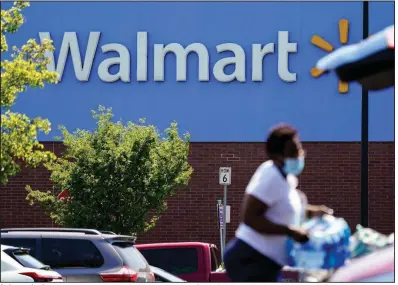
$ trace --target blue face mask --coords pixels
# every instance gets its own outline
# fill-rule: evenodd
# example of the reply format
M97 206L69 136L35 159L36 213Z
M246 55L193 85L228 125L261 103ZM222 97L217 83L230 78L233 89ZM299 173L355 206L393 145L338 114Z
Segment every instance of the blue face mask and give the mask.
M284 161L283 171L287 174L300 175L303 170L305 165L305 161L303 156L301 156L297 158L286 158Z

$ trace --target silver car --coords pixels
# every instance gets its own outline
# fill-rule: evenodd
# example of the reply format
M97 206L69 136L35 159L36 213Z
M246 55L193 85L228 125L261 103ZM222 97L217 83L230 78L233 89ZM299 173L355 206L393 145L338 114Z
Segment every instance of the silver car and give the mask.
M18 283L27 282L31 283L36 282L62 282L62 278L60 274L56 272L51 270L45 265L33 257L29 255L29 251L23 248L1 245L1 282Z
M47 228L12 228L12 229L1 229L1 238L2 244L27 248L30 248L30 254L63 276L65 282L155 282L154 276L146 260L134 246L135 238L131 236L117 235L110 232L103 233L97 230L89 229Z

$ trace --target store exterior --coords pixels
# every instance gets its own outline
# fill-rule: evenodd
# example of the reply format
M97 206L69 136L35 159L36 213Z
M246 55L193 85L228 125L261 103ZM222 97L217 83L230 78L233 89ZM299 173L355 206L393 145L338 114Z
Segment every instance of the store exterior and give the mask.
M345 217L353 227L360 221L360 181L361 87L356 84L339 83L333 74L321 74L313 68L317 60L334 48L361 40L363 32L363 3L357 2L33 2L25 12L26 23L10 42L19 46L29 38L43 39L52 38L56 51L48 55L55 61L48 67L60 73L61 83L39 90L31 90L20 96L14 110L49 119L54 127L50 135L40 137L46 147L60 154L63 145L54 141L58 125L64 125L70 130L77 128L91 129L95 126L90 111L101 105L112 108L117 119L136 121L141 118L163 130L173 121L177 121L182 132L189 131L192 139L190 161L195 171L188 189L169 199L168 210L151 233L139 235L139 242L180 241L206 241L218 244L216 203L222 196L223 187L218 184L218 167L232 166L232 184L228 189L228 203L231 207L231 223L228 230L231 237L238 223L239 207L245 186L256 167L265 159L263 142L269 127L280 122L287 122L298 128L308 154L307 166L300 180L300 188L307 193L311 202L326 204L335 209L336 215ZM388 233L394 231L394 91L390 89L370 96L369 108L369 223L372 228ZM35 189L52 190L46 170L25 170L1 188L0 227L51 226L52 222L39 207L30 207L25 200L25 185L30 183ZM370 2L369 7L369 28L371 35L394 22L394 2Z

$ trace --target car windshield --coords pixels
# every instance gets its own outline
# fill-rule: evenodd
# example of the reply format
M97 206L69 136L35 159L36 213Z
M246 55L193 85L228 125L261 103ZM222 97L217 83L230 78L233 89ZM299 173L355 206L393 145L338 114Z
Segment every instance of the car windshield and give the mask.
M124 264L124 265L128 266L134 270L138 272L148 272L150 269L148 264L146 260L139 251L135 248L133 243L127 242L116 242L112 244L115 249L119 254L123 260Z
M8 254L15 260L25 267L37 269L49 269L48 266L47 266L38 260L31 256L27 250L19 249L17 250L6 250L7 255Z
M1 272L16 270L23 268L24 267L9 255L3 251L1 251Z
M198 253L196 248L187 247L185 248L157 248L141 249L141 252L150 265L160 268L175 275L179 276L183 274L190 274L198 272L199 268Z

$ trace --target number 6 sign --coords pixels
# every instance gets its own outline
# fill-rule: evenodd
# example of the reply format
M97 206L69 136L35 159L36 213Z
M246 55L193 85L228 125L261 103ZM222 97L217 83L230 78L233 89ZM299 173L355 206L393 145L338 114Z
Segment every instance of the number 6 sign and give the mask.
M229 167L221 167L219 173L219 184L222 185L230 185L231 183L231 168Z

